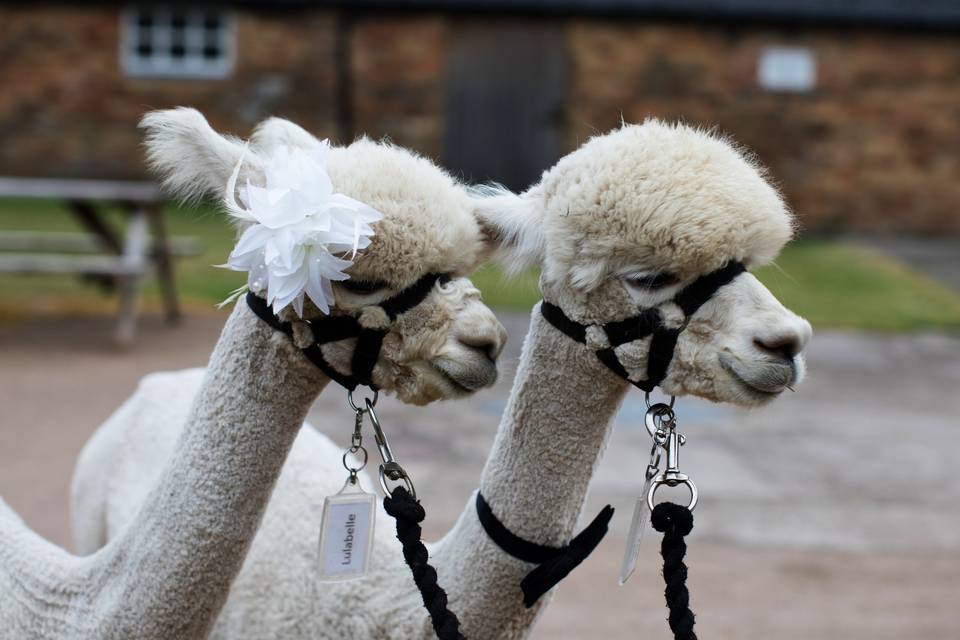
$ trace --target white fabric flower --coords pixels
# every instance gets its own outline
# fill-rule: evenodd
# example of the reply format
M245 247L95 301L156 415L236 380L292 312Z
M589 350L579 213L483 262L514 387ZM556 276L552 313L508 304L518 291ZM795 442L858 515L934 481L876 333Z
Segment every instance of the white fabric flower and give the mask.
M248 183L239 191L240 203L235 198L236 184L243 158L238 163L227 185L226 206L230 214L251 224L241 235L225 266L233 270L249 272L248 287L255 292L266 291L266 298L276 314L291 304L302 318L305 294L326 315L334 302L331 282L349 279L345 269L352 265L356 251L368 247L375 232L371 225L384 217L378 211L343 194L335 193L325 166L329 145L325 140L317 151L308 151L298 148L280 147L265 162L265 185L261 187Z

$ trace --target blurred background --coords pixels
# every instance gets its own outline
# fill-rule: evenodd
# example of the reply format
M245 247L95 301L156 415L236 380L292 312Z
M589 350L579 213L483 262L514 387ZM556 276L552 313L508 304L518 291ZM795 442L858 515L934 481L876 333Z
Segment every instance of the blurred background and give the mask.
M693 603L704 638L951 638L960 633L960 481L953 472L960 440L960 6L952 0L579 0L385 0L127 4L36 2L0 5L0 494L42 535L69 547L67 492L75 458L84 441L149 371L204 365L226 315L214 307L245 279L222 268L234 237L213 205L182 207L163 201L145 170L136 122L147 110L187 104L202 111L216 129L243 136L268 115L285 117L338 144L365 135L417 149L468 182L495 180L518 190L593 134L653 116L720 130L753 151L781 187L800 221L799 239L758 275L784 303L814 323L809 381L768 409L750 412L683 399L678 414L689 440L683 462L703 492L690 560ZM587 515L609 502L618 508L612 531L593 557L563 583L534 638L667 638L655 542L647 542L640 571L624 588L615 581L638 480L624 472L644 464L643 398L630 396L620 415L611 446L595 477ZM489 266L474 278L511 333L500 384L465 402L414 409L393 403L382 412L397 449L417 477L436 537L452 524L476 483L506 399L530 308L538 298L535 272L509 281ZM351 415L332 388L313 411L330 437L346 443Z

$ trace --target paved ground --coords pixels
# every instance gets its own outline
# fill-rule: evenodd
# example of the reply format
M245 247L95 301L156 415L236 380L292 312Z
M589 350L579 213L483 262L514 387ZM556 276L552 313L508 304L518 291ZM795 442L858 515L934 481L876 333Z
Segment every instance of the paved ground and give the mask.
M797 393L755 413L683 399L677 411L689 443L684 449L683 466L697 481L702 493L690 558L690 583L703 637L739 639L955 639L960 628L960 476L952 473L960 447L960 338L935 335L897 337L820 332L809 349L810 379ZM74 458L91 431L131 392L145 372L202 364L218 334L222 316L193 316L176 330L148 320L135 350L120 353L109 346L111 324L103 319L39 320L28 326L0 326L0 492L42 535L66 544L66 493ZM645 543L640 570L624 588L616 586L616 574L637 483L624 471L641 465L648 445L642 423L643 399L635 394L624 405L609 450L595 478L587 512L591 515L608 501L618 508L612 532L589 561L564 582L535 634L535 639L667 638L654 537ZM526 323L524 316L505 316L511 339L500 384L468 401L415 409L387 401L380 413L399 458L407 464L428 507L431 536L449 528L476 482L503 408ZM312 421L342 443L350 431L350 415L338 390L325 392L312 413Z
M856 236L845 239L850 242L865 244L872 246L905 262L914 268L927 273L955 291L960 293L960 269L957 264L960 260L960 238L955 236L942 238L898 236L881 236L873 237Z

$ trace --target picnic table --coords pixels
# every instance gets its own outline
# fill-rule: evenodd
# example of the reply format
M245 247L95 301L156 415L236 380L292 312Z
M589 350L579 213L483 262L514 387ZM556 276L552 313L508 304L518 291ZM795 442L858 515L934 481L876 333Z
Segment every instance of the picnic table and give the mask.
M92 278L119 293L119 305L115 336L118 343L126 345L132 342L135 334L138 297L141 284L151 269L157 274L167 321L175 324L180 316L172 262L175 255L198 255L201 248L194 238L170 238L165 224L160 190L155 183L90 180L0 177L0 197L61 199L87 233L67 233L0 231L0 273L45 274L77 274ZM128 218L121 232L104 216L104 204L117 205Z

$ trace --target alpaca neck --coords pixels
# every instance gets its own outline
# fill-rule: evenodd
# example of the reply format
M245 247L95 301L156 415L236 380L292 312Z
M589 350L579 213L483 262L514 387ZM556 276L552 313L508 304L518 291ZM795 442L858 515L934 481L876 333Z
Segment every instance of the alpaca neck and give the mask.
M587 348L557 331L542 318L539 307L535 308L514 385L491 452L481 478L480 489L498 519L513 533L537 544L560 546L570 540L587 494L588 485L607 438L611 423L629 386L595 358ZM461 618L467 637L484 638L521 637L529 627L539 607L524 609L519 582L533 566L506 555L489 538L479 523L472 498L453 529L437 546L433 555L442 583L448 590L452 607Z
M514 385L491 452L481 477L480 489L497 516L510 531L532 542L558 547L568 541L579 516L595 466L628 386L613 374L587 349L550 326L536 309L533 317Z
M80 638L91 637L91 610L86 597L88 586L82 561L38 536L0 498L0 595L0 621L2 625L0 636L7 638Z
M165 637L205 637L227 595L229 586L242 564L288 452L313 401L328 381L285 337L259 320L242 301L231 314L212 356L204 380L183 431L161 477L130 526L101 553L102 580L123 581L122 587L109 589L122 599L115 603L131 613L121 624L134 624L140 634L152 628Z

